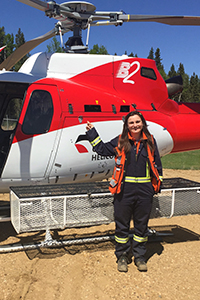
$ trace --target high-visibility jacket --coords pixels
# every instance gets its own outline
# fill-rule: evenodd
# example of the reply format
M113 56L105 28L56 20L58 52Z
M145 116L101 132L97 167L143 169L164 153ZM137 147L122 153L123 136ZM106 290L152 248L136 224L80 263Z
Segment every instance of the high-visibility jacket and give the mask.
M115 158L115 164L113 174L110 183L109 189L112 194L119 194L121 191L121 186L122 180L123 182L125 178L126 168L127 156L122 148L121 152L117 146L115 149L116 153ZM156 167L155 166L154 155L154 151L151 151L149 146L147 143L147 153L148 165L150 166L151 172L146 171L146 176L144 177L126 177L126 182L144 183L151 182L153 186L155 194L159 192L160 192L161 184L162 180L162 176L160 176ZM143 139L146 139L146 136L143 132ZM154 144L154 140L152 135L152 141Z
M148 156L146 157L147 163L146 173L145 177L126 177L126 170L128 163L128 154L125 154L123 150L121 152L118 147L119 139L119 135L110 141L105 143L102 141L98 133L94 127L86 132L86 134L95 152L96 152L100 155L105 156L115 156L115 165L111 181L110 182L110 189L111 193L115 194L115 193L119 194L123 185L124 181L128 182L141 183L151 182L153 186L155 193L159 193L162 179L162 167L156 143L152 136L155 146L155 151L151 152L148 145L146 151ZM147 139L144 133L143 135L143 139Z

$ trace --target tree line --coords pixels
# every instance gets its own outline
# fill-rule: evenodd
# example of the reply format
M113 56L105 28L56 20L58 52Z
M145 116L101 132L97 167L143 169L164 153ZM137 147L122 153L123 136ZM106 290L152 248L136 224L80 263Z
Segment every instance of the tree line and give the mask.
M18 31L15 36L12 34L5 34L5 29L4 27L0 27L0 47L6 46L2 52L0 52L0 63L1 63L11 54L18 48L23 44L25 43L25 40L24 35L20 28L19 27ZM14 71L18 71L27 58L31 55L29 54L27 54L11 69Z
M162 60L159 47L156 50L154 54L154 48L151 48L149 54L147 58L156 60L155 61L157 67L164 80L176 76L181 75L183 79L183 91L181 97L181 101L184 102L200 102L200 78L194 72L192 76L190 76L185 73L184 66L181 62L176 72L174 64L172 64L168 73L165 72L164 67L162 63ZM174 100L178 100L180 96L176 96L175 95Z
M195 73L191 76L185 73L184 66L181 62L178 68L176 71L173 63L170 69L167 74L162 63L161 53L158 47L155 52L152 46L147 57L147 58L155 60L158 69L160 73L164 80L176 76L181 75L183 79L183 84L184 88L181 97L182 102L200 102L200 78ZM0 47L6 45L6 49L5 47L0 54L0 63L10 55L14 51L23 44L25 43L24 34L19 27L18 31L15 36L12 34L5 34L5 27L0 27ZM60 46L60 44L54 36L47 47L47 52L63 52L63 50ZM101 45L95 44L91 50L90 49L90 54L109 54L105 46ZM31 54L27 54L11 69L14 71L18 71L24 62ZM128 56L131 57L138 57L136 53L135 56L132 51ZM179 100L180 97L175 95L174 100ZM117 55L117 53L114 54Z

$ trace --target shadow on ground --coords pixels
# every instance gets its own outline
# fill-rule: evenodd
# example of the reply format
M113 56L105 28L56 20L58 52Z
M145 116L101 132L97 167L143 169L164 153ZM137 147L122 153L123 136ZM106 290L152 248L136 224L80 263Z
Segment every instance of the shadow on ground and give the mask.
M50 259L56 257L61 256L67 253L73 255L74 255L83 251L99 251L109 249L114 249L114 230L101 231L97 229L95 232L84 234L80 234L78 228L75 234L70 234L70 229L62 231L63 230L57 230L51 231L52 238L59 241L73 241L69 245L56 248L50 247L43 247L25 251L29 259L40 258ZM147 244L147 254L146 256L147 260L155 254L161 255L163 250L166 243L177 243L200 240L200 235L194 232L180 226L176 225L158 226L150 228L155 232L149 236L149 241ZM17 234L10 222L1 223L3 230L1 230L0 241L1 245L6 245L6 240L12 238L12 244L10 244L12 248L19 244L25 245L30 243L36 244L45 240L45 232L41 231L23 234ZM109 236L109 241L96 242L95 240L89 243L83 243L84 239L91 238ZM80 243L72 244L75 240L80 240ZM130 230L131 236L132 236L134 230ZM1 252L1 246L0 248L0 254ZM85 229L88 231L88 228Z

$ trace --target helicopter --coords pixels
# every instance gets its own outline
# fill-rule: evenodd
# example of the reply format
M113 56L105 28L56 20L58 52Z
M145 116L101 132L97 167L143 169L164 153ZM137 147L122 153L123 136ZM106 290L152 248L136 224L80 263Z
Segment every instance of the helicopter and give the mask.
M57 22L54 28L45 34L27 42L17 49L0 64L0 100L1 105L0 118L0 192L7 191L10 186L89 182L110 178L114 164L114 158L109 156L104 157L94 153L85 133L86 124L88 120L94 124L103 140L108 141L121 132L125 115L134 109L141 112L147 121L149 131L155 136L161 156L173 153L200 149L200 104L177 102L172 99L173 95L182 91L183 87L183 82L180 76L164 81L159 72L153 60L135 57L108 55L89 55L88 50L89 31L92 26L110 25L121 26L125 22L155 22L171 25L200 25L200 17L194 16L171 16L137 15L126 14L121 11L108 12L96 11L96 7L91 3L83 1L74 1L58 4L54 1L46 2L39 0L18 0L18 1L44 12L47 17L54 18ZM66 53L36 53L27 59L18 72L10 71L15 64L25 55L41 43L57 35L60 36L62 47ZM63 35L71 30L74 34L63 44ZM86 45L82 43L82 30L88 30Z
M6 46L6 45L1 47L0 48L0 53Z

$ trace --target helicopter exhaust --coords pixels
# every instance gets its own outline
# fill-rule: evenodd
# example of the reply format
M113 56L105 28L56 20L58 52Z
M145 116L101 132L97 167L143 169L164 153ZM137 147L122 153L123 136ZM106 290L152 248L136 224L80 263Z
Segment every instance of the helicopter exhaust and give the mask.
M178 93L182 92L183 88L183 80L181 75L180 75L178 76L177 76L170 78L166 80L165 81L167 88L169 97L170 97Z

